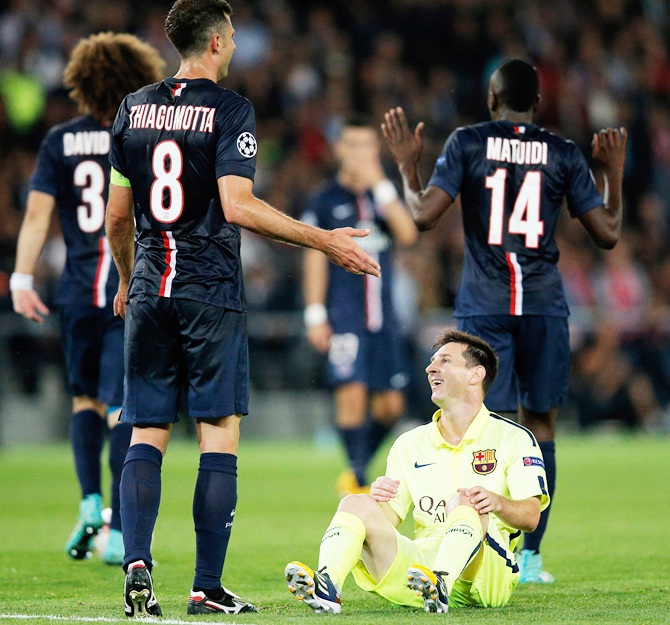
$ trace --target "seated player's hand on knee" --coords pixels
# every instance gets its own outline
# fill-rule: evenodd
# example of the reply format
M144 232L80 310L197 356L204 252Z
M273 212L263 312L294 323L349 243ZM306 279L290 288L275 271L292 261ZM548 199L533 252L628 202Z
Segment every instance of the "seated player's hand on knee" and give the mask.
M370 495L376 502L388 502L396 496L400 482L398 480L394 480L387 476L379 476L370 486Z
M500 511L501 507L501 501L499 495L488 490L481 486L473 486L469 488L461 488L457 489L458 493L454 498L459 498L460 505L468 505L473 508L481 515Z

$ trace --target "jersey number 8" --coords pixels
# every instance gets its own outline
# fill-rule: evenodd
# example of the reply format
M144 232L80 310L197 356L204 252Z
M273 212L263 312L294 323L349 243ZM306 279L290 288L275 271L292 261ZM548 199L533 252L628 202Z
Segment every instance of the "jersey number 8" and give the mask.
M162 223L173 223L181 216L184 204L184 192L180 180L183 170L183 158L181 150L177 143L171 140L159 142L154 149L152 164L154 179L150 193L150 209L155 219ZM166 194L168 190L168 200L165 204Z

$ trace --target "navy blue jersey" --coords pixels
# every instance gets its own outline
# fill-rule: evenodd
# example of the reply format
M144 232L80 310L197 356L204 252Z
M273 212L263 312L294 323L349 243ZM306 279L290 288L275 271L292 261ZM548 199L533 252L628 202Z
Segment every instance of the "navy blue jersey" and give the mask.
M334 181L327 185L311 198L302 217L303 221L325 229L347 227L370 229L369 236L355 239L365 251L381 265L381 277L355 275L329 262L328 287L326 305L330 323L335 333L365 330L378 331L387 324L395 324L391 288L393 277L392 249L393 245L392 235L384 218L376 212L371 192L355 195Z
M454 199L460 194L466 243L462 276L455 307L456 317L494 314L567 316L568 309L557 264L559 255L553 232L565 197L571 218L578 217L604 203L583 155L574 143L531 124L521 125L499 120L460 128L450 135L438 160L429 184L440 187Z
M127 96L122 103L113 127L110 160L113 167L130 180L135 207L136 235L135 259L129 290L130 297L140 293L193 300L239 311L245 309L240 253L240 228L225 221L216 180L229 174L254 179L256 157L255 119L252 105L247 99L206 79L191 80L168 78Z
M109 183L108 155L110 147L110 130L91 116L83 116L52 128L43 140L39 150L36 169L30 181L29 189L54 196L66 246L66 265L61 279L57 300L58 306L81 305L99 307L111 306L118 287L118 276L104 231L105 215Z

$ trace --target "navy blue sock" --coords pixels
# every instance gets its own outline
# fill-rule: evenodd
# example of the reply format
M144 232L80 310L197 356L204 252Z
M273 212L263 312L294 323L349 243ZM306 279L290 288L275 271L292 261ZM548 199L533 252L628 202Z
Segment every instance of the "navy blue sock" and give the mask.
M70 432L71 444L73 452L76 473L79 481L83 498L89 494L101 494L101 471L100 460L106 426L105 422L96 411L88 409L73 414Z
M367 484L366 470L369 459L367 436L367 424L354 428L337 428L345 447L350 466L355 475L360 487Z
M368 452L367 465L370 462L386 437L391 431L393 426L389 426L372 418L368 424L367 433L367 440Z
M110 525L110 529L121 530L121 524L119 491L121 476L132 433L132 425L127 423L118 423L109 430L109 464L111 475L111 491L110 495L112 512Z
M531 550L539 553L541 541L546 529L550 511L553 504L553 500L556 481L556 469L555 444L552 440L547 442L538 442L543 456L547 478L547 490L552 501L549 507L544 510L541 514L539 524L535 531L529 534L525 534L523 548Z
M123 566L125 571L130 563L142 559L148 567L152 566L150 547L161 496L161 477L162 455L158 449L148 444L139 443L131 446L128 450L122 472L120 484L120 507L125 554Z
M193 516L196 535L196 561L193 588L213 589L221 587L221 576L232 529L237 499L237 456L227 453L202 453L200 457L199 470L195 488L193 503Z

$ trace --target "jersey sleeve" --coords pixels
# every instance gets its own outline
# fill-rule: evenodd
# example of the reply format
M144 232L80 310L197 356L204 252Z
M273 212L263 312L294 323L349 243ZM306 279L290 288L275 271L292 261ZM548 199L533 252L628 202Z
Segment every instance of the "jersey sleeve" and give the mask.
M524 432L519 438L507 469L507 484L512 500L521 500L537 496L541 497L541 511L549 505L549 497L547 489L547 482L543 458L540 448L531 432Z
M129 171L123 149L123 141L125 133L128 127L129 118L129 114L126 97L120 106L112 128L111 137L111 143L109 157L109 162L114 169L125 178L129 178Z
M411 495L406 481L404 478L396 443L391 448L387 460L386 476L392 479L400 482L396 497L390 500L388 504L401 520L405 519L411 507L412 503Z
M252 104L248 100L241 98L236 107L221 107L217 112L217 125L218 137L216 149L216 179L228 175L237 175L254 180L257 149L255 114Z
M448 138L441 154L437 159L433 173L428 183L428 186L436 186L440 188L454 199L458 196L462 185L464 168L462 142L463 131L456 130Z
M604 200L597 188L591 171L584 156L575 143L570 143L569 162L566 196L568 207L571 217L578 217L598 206L604 205Z
M50 132L43 140L38 151L36 167L29 184L29 191L39 191L50 195L54 197L58 197L58 182L59 178L58 174L57 139L56 135Z

